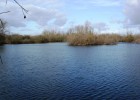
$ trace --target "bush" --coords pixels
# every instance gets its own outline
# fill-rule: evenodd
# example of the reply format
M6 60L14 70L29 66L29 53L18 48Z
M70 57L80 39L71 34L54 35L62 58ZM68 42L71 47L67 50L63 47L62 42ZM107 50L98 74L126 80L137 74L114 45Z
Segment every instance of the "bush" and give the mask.
M3 45L5 42L5 35L0 33L0 45Z
M34 43L45 43L49 41L45 39L42 35L37 35L39 36L33 36L31 37L31 41Z
M11 35L10 39L10 43L13 44L21 44L22 42L22 35L14 34L15 35Z
M133 42L134 40L134 38L132 34L127 34L127 36L125 36L124 41L125 42Z
M59 32L52 30L50 31L44 31L42 36L47 40L49 41L47 42L62 42L66 41L66 35L63 34Z

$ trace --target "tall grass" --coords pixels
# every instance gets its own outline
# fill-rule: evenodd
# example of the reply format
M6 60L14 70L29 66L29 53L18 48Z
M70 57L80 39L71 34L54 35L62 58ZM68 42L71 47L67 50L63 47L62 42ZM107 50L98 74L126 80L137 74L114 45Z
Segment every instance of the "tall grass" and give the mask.
M69 44L70 45L78 46L79 44L79 46L82 45L91 45L95 44L96 37L97 36L91 33L85 33L87 34L81 33L75 33L73 34L69 34L67 37L67 41Z
M44 31L42 35L48 42L62 42L66 41L66 34L61 33L54 30L50 30L52 31Z
M15 34L11 35L6 35L6 38L5 43L10 44L22 44L33 43L32 39L31 41L31 36L27 35L24 35Z
M116 34L100 34L102 35L97 35L97 38L95 44L98 45L112 45L116 44L121 40L121 36Z
M10 35L6 35L6 38L5 43L10 44L22 44L37 43L41 43L56 42L62 42L66 41L66 34L61 34L57 32L57 33L53 31L44 31L41 35L37 35L33 36L25 35L14 34Z

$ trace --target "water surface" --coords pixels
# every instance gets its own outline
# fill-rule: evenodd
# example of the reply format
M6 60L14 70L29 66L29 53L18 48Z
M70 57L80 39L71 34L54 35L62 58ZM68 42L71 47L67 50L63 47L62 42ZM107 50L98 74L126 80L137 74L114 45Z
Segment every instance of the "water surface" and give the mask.
M51 43L47 44L30 44L14 45L10 45L0 46L0 54L3 59L4 65L0 64L0 100L139 100L140 98L140 45L136 44L123 44L121 43L117 45L109 46L87 46L75 47L69 46L65 43Z

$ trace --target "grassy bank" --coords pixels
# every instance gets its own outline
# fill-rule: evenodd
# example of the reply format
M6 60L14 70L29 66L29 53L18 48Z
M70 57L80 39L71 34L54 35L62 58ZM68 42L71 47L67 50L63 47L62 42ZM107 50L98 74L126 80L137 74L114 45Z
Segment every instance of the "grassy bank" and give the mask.
M56 42L62 42L66 41L66 34L54 33L49 33L45 31L46 32L44 32L40 35L33 36L27 35L11 34L13 35L6 35L5 43L8 44L28 44L37 43L41 43Z

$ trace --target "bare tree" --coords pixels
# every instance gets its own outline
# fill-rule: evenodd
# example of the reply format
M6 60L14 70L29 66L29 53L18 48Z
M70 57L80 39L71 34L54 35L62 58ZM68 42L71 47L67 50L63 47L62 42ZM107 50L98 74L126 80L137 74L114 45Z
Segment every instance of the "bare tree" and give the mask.
M0 19L0 45L4 44L5 38L6 26L6 22L5 22Z
M0 45L4 43L6 30L6 22L4 21L0 18ZM28 14L28 10L26 10L17 0L13 0L20 8L22 11L24 18L25 20L26 17L27 12ZM9 11L2 11L4 12L0 12L0 15L3 14L11 12ZM6 2L7 5L8 0L4 1Z

